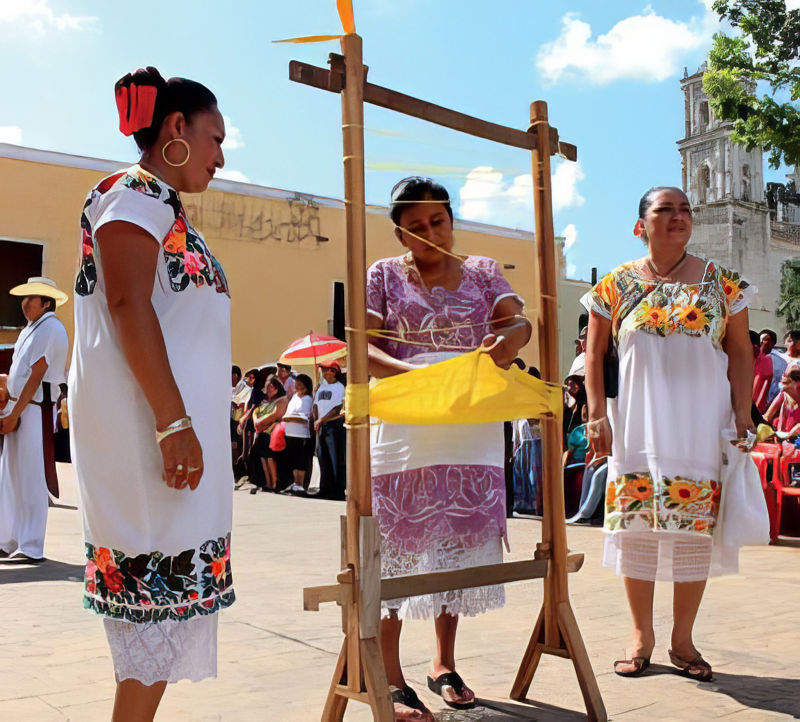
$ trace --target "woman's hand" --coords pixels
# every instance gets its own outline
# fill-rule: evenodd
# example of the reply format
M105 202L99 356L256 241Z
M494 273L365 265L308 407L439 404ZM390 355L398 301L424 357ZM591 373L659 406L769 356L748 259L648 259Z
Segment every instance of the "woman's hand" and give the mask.
M165 437L159 445L163 461L163 479L168 487L182 489L187 486L192 490L197 488L204 470L202 448L193 429L189 428Z
M596 460L600 460L603 457L611 456L612 446L612 430L608 419L606 417L593 421L589 421L586 425L586 434L589 441Z
M13 410L12 410L11 414L0 419L0 435L5 435L16 431L19 420L19 414L15 414Z
M488 334L482 339L480 348L490 355L496 365L501 368L509 369L517 354L517 348L508 342L508 340L505 336L493 334Z
M735 423L737 438L732 440L730 444L743 451L750 451L755 443L755 426L749 413L747 414L742 413L735 416Z

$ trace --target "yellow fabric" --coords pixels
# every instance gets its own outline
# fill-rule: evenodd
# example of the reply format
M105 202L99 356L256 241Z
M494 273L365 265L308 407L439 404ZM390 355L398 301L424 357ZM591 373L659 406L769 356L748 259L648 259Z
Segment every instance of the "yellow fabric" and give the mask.
M365 417L369 415L370 388L368 384L348 384L345 389L345 419L346 423L350 424L356 419Z
M547 413L560 414L564 398L560 386L541 381L513 366L508 371L497 367L488 353L478 350L426 367L372 382L369 398L369 414L389 423L420 425L484 423L545 416Z
M351 34L355 33L354 13L353 11L352 0L337 0L337 8L343 28L346 34Z

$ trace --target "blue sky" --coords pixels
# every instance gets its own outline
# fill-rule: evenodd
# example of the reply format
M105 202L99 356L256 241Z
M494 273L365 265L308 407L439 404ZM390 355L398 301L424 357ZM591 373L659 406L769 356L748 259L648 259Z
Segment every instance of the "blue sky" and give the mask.
M588 278L592 265L602 272L641 253L641 243L631 234L639 195L653 184L680 184L680 160L675 143L683 131L683 99L679 84L685 65L692 74L703 60L718 25L707 0L652 0L648 3L625 0L552 2L540 0L354 0L356 27L364 39L364 58L373 82L495 122L525 129L530 101L544 98L563 139L578 145L579 163L554 162L555 229L568 238L567 259L572 276ZM170 2L100 3L81 0L0 0L0 141L75 154L133 161L137 156L133 142L118 132L112 85L125 71L153 64L167 77L175 74L203 82L215 92L230 129L224 176L268 186L342 198L340 107L337 96L288 81L288 60L297 59L324 66L329 52L338 52L337 41L306 45L273 44L271 40L341 31L334 0L242 0L228 4L179 0ZM416 172L435 176L448 187L460 217L514 227L532 229L529 169L530 155L369 106L366 111L367 201L386 205L390 188L399 178Z

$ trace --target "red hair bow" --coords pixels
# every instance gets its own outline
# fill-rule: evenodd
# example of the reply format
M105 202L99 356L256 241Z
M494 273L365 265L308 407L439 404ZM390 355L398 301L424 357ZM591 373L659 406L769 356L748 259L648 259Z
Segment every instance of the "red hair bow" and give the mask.
M116 101L120 122L119 128L124 135L129 136L140 129L149 127L152 123L157 93L157 88L153 86L138 86L132 83L118 87L115 92Z

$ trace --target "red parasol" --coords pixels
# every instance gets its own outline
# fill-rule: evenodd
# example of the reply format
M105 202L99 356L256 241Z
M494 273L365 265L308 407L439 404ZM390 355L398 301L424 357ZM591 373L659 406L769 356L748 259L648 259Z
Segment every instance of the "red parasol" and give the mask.
M347 354L347 343L335 337L310 333L293 342L283 353L280 358L280 362L294 365L311 364L315 365L343 357Z

